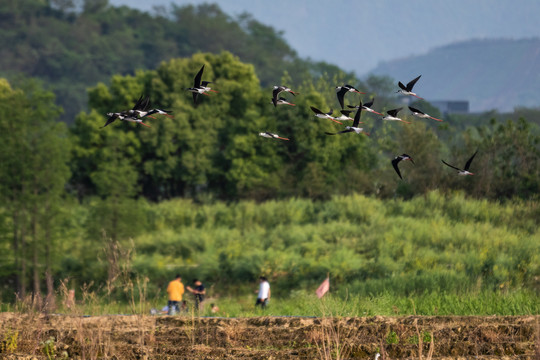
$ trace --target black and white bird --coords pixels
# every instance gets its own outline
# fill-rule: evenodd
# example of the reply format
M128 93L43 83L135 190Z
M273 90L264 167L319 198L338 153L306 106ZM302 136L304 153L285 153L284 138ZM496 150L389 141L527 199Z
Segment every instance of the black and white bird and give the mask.
M391 121L400 121L405 123L410 124L410 122L405 121L398 117L397 118L397 113L403 108L398 108L396 109L388 110L386 116L383 116L382 120Z
M147 127L151 127L148 125L142 122L142 119L129 115L125 113L107 113L108 118L104 126L100 127L103 128L105 127L116 120L126 121L138 123Z
M150 105L150 100L149 96L145 96L141 95L137 101L133 108L123 113L126 115L130 117L134 117L139 118L146 116L153 118L153 117L148 115L148 110L147 110Z
M141 116L141 118L146 117L152 117L153 114L163 115L170 118L175 118L171 115L172 111L168 110L158 109L160 108L155 108L149 111L145 115Z
M145 116L153 117L149 115L147 110L146 110L150 103L149 97L147 96L141 95L133 107L129 110L115 113L111 112L107 113L108 118L104 126L100 127L103 128L117 120L134 122L139 123L145 126L150 127L150 126L142 122L141 118Z
M383 116L383 114L376 111L371 108L374 102L374 97L371 101L362 105L362 108L368 112L377 114L381 116ZM359 107L358 105L354 106L350 105L346 105L350 108L353 108L358 109Z
M207 89L206 85L211 82L205 81L201 82L205 64L203 65L195 77L193 87L185 89L188 91L192 92L194 104L197 104L197 99L199 94L210 96L206 93L211 90L210 89L209 87L207 91Z
M350 117L350 113L354 111L351 110L342 110L340 111L342 115L341 115L338 117L333 117L334 120L343 121L353 121L354 119Z
M322 118L324 119L328 119L340 124L342 125L344 124L337 120L336 120L331 116L333 112L332 108L328 113L325 113L318 109L312 106L310 106L311 110L315 113L316 117Z
M360 122L361 113L362 111L361 104L360 102L360 107L357 111L354 118L352 126L346 126L344 130L334 133L325 132L325 134L330 135L334 135L352 132L354 132L357 134L359 134L363 132L363 128L359 128L358 126Z
M412 158L409 155L405 154L401 154L403 155L396 156L391 162L396 172L400 178L401 180L402 178L402 176L399 169L398 164L399 162L403 160L407 160L411 161L412 164L414 164L414 162Z
M271 103L272 103L275 105L273 106L284 105L296 106L296 104L291 103L286 99L283 97L279 97L276 101L273 97Z
M458 171L458 174L463 176L470 175L474 175L473 173L469 171L470 166L472 162L478 151L479 150L477 150L466 163L463 169L461 169L449 164L443 160L441 160L444 164Z
M342 86L336 86L337 97L342 109L344 108L344 97L346 93L351 92L355 92L360 94L364 94L365 93L361 92L355 88L351 85L346 84Z
M415 93L412 90L414 86L421 76L420 74L419 76L409 82L406 86L402 83L398 81L398 85L401 89L396 92L403 94L404 95L410 95L416 97L420 99L424 99L420 97Z
M278 135L274 133L266 132L262 132L258 134L260 135L259 136L265 137L267 138L271 138L285 140L290 140L287 138L281 137Z
M412 115L421 118L429 118L438 121L442 122L443 120L433 117L417 109L410 106L409 105L409 109L412 113Z
M285 86L279 86L275 85L273 88L273 93L272 91L273 96L272 98L272 102L276 107L278 104L278 97L281 92L286 92L291 93L294 97L295 95L300 93L292 91L291 89Z
M213 83L209 81L201 81L201 83L200 88L201 88L206 92L213 92L218 93L218 91L213 89L208 86L208 84Z

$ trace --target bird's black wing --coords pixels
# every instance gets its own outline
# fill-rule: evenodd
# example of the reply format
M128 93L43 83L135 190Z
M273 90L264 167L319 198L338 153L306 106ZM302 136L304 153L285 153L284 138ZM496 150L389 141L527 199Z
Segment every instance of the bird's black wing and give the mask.
M132 108L132 110L139 110L144 98L143 95L141 95L135 104Z
M146 96L142 102L139 109L138 110L144 111L150 107L150 100L149 96Z
M394 109L387 111L388 114L394 117L397 117L397 113L403 108L396 108L398 109Z
M352 111L353 113L353 110L342 110L340 111L343 115L348 116L349 116Z
M349 129L348 129L334 133L325 132L326 135L334 135L346 133L354 131L355 130Z
M201 84L202 75L204 70L204 65L203 65L197 74L194 79L194 88L199 88Z
M441 160L444 164L456 170L461 171L463 170L461 169L460 169L454 166L447 163L443 160Z
M272 93L273 95L272 101L276 107L276 103L278 98L279 92L280 94L283 90L283 87L279 86L275 88L274 88Z
M344 108L344 96L348 91L348 89L344 87L343 85L339 91L337 91L337 97L339 102L342 109Z
M465 165L464 170L467 171L468 171L471 164L478 151L478 149L467 162Z
M333 109L329 109L331 110L327 113L324 114L330 116L333 114Z
M423 112L417 109L410 106L408 106L411 112L415 113L424 114Z
M353 127L358 127L360 120L362 109L362 103L360 100L359 108L356 113L354 119L352 126Z
M358 109L358 106L347 105L348 108L354 109Z
M209 84L213 82L207 81L202 81L201 83L203 87L205 87Z
M408 83L407 82L406 90L410 92L413 88L415 84L419 79L421 76L420 74L419 76L412 80Z
M114 113L116 114L111 115L107 120L105 124L100 128L104 128L105 127L116 120L118 118L118 114Z
M401 158L400 157L396 157L391 161L392 165L394 168L396 172L400 178L401 180L402 178L398 165L398 164L401 160Z
M194 93L196 92L192 93L193 97L193 100L195 105L197 104L197 100L199 93Z
M406 91L406 89L407 89L405 85L402 84L404 83L398 82L398 85L401 89Z
M374 97L370 102L364 104L363 106L369 108L373 105L374 101Z
M322 111L312 106L310 106L311 110L316 114L325 115Z

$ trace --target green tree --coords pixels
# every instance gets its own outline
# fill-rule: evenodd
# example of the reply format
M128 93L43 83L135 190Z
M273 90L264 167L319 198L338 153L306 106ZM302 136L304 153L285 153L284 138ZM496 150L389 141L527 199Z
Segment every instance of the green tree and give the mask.
M10 215L12 230L12 248L13 269L16 280L16 293L20 296L25 296L28 287L26 282L30 276L28 270L32 267L33 291L34 296L40 296L42 274L46 274L47 291L50 298L53 293L52 277L54 260L50 250L54 247L53 229L58 222L59 215L58 208L64 194L64 188L70 174L67 164L70 158L70 144L64 124L57 123L54 119L59 116L61 109L54 105L54 95L50 92L44 91L41 86L34 81L25 81L20 89L13 89L3 78L0 82L0 95L1 99L0 114L1 140L0 157L1 195L6 209Z

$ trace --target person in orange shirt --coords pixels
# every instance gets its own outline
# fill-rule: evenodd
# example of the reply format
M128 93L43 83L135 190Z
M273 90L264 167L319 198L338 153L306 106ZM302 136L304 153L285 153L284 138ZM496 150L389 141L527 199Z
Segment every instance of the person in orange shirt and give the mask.
M172 315L180 311L179 307L179 303L182 301L182 297L184 293L184 286L181 280L181 275L177 274L175 279L168 284L167 291L169 297L168 304L168 315Z

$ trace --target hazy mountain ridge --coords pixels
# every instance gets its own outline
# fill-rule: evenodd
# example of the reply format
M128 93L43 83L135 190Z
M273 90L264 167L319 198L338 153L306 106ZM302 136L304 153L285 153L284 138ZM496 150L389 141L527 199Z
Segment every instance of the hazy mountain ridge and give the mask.
M532 107L540 107L540 38L516 39L475 39L451 44L434 49L424 54L381 63L370 72L377 75L387 75L405 83L421 73L422 79L416 84L415 91L428 100L470 100L470 111L484 111L494 109L501 111L510 111L519 106Z

